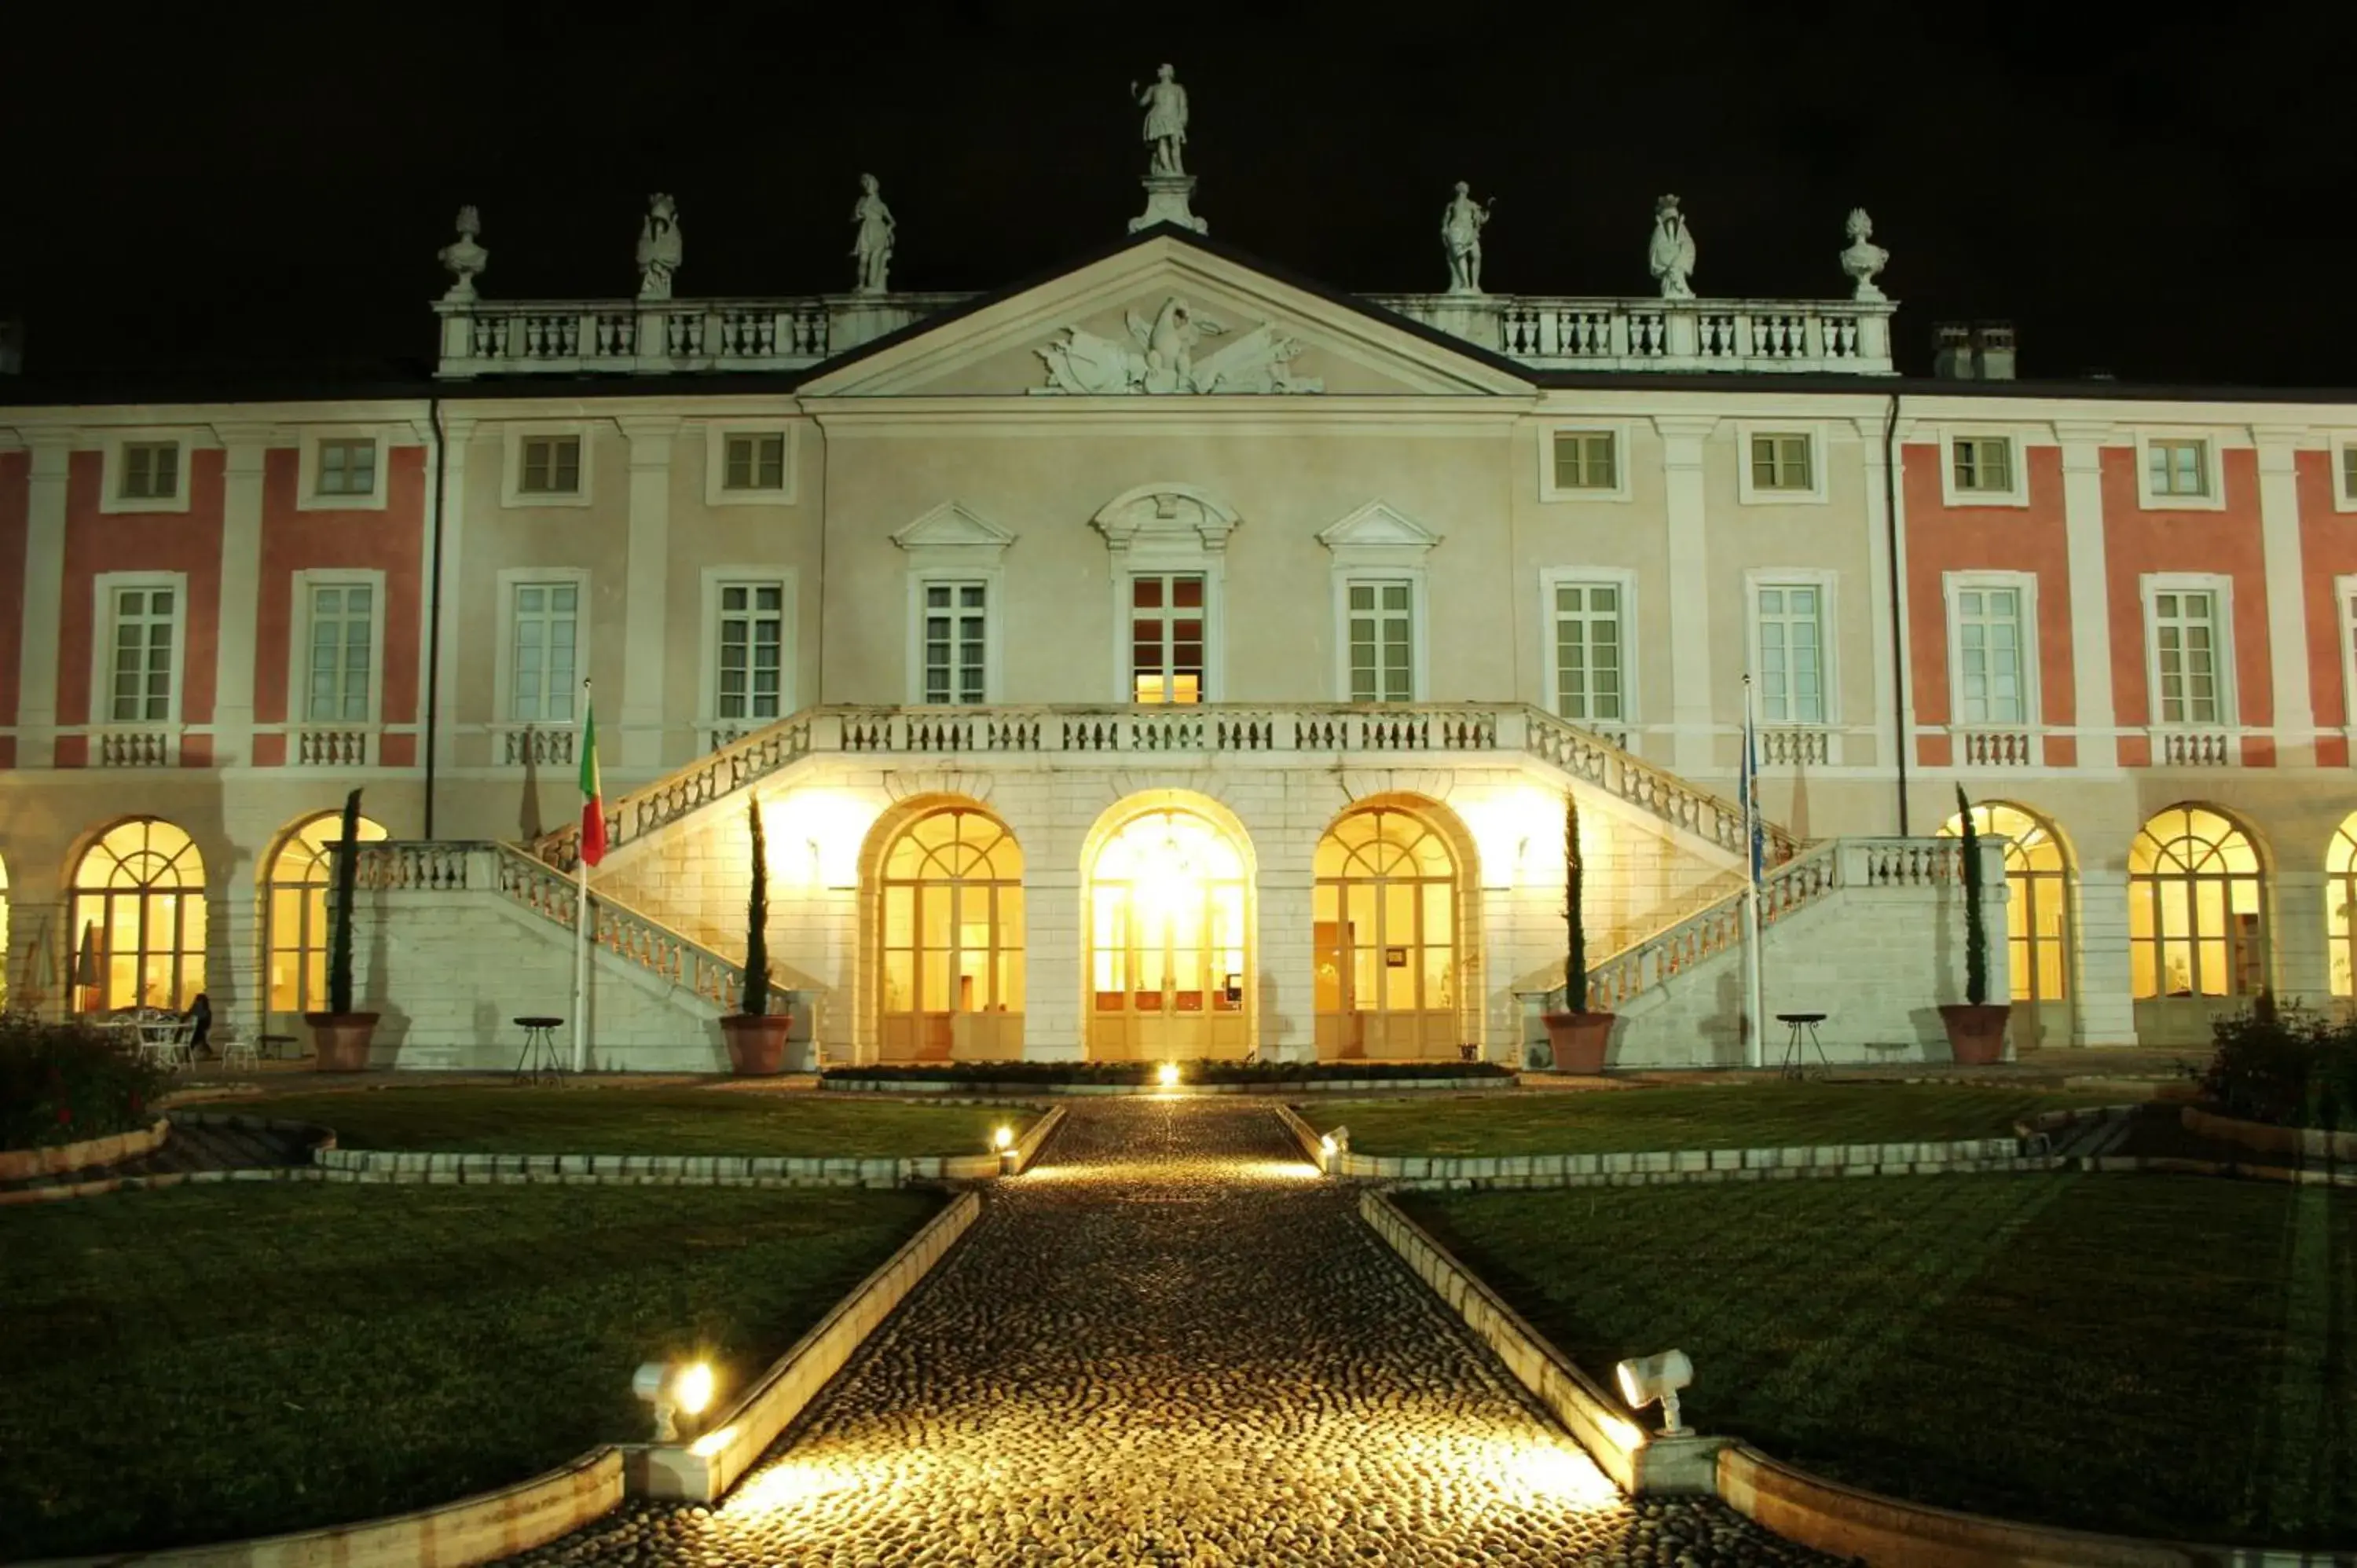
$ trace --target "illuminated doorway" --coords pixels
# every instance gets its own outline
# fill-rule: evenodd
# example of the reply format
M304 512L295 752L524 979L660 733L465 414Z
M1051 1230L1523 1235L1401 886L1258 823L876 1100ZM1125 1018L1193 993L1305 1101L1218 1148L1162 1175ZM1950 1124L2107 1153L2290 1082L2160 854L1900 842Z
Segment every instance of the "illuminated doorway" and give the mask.
M141 1005L183 1012L206 986L207 901L201 857L187 832L168 822L145 817L125 822L106 832L80 859L73 876L70 923L74 944L72 993L77 1012L98 1013Z
M2330 989L2334 997L2349 998L2357 993L2357 812L2352 812L2338 828L2328 849L2326 887Z
M2266 987L2268 962L2264 870L2255 844L2244 830L2218 811L2199 807L2172 807L2149 818L2130 847L2128 896L2131 979L2139 1041L2155 1045L2208 1044L2212 1018L2236 1011Z
M264 918L271 1032L293 1034L303 1012L327 1010L326 970L328 942L328 895L332 875L332 849L340 837L340 812L328 811L302 821L288 832L264 870ZM380 842L387 837L384 827L362 816L356 830L361 842Z
M1207 819L1182 809L1162 809L1132 818L1102 846L1090 868L1091 996L1088 1046L1092 1058L1176 1060L1243 1058L1252 1047L1247 1012L1246 875L1243 853L1229 836Z
M1351 812L1336 822L1316 851L1313 902L1317 1047L1319 1059L1454 1059L1458 1041L1457 954L1457 863L1443 837L1422 820L1399 809L1376 808Z
M2008 970L2017 1045L2069 1044L2072 1037L2070 995L2072 941L2069 903L2071 866L2053 828L2041 818L2007 802L1974 806L1975 829L1982 834L2002 834L2009 841L2004 856ZM1961 836L1962 817L1953 815L1938 831L1943 837ZM2026 1023L2030 1038L2025 1040L2021 1030Z
M880 883L881 963L878 1050L883 1060L1008 1060L1021 1058L1025 1004L1023 865L1017 843L1002 822L980 810L953 806L930 811L902 829L885 854Z

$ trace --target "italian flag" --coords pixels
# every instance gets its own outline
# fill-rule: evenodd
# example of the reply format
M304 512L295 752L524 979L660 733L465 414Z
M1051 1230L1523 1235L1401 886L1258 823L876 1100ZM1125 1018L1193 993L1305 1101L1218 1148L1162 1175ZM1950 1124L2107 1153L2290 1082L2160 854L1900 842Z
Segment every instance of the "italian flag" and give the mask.
M579 860L585 866L599 865L608 848L604 818L594 718L594 704L586 698L579 786L584 797L579 840Z

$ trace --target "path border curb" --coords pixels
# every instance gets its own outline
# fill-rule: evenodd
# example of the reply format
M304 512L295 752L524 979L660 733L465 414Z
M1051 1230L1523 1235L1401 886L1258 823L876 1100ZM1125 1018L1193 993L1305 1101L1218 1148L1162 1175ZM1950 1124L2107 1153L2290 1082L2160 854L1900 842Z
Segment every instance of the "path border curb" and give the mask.
M2187 1104L2180 1109L2180 1123L2189 1133L2242 1144L2262 1153L2298 1155L2304 1161L2357 1162L2357 1132L2341 1132L2312 1128L2285 1126L2231 1117L2200 1105Z
M147 1155L162 1144L169 1134L169 1118L159 1113L150 1126L63 1144L0 1151L0 1182L22 1180L117 1163Z
M1287 1097L1301 1093L1391 1094L1395 1091L1449 1092L1507 1092L1517 1087L1514 1074L1406 1079L1377 1079L1225 1083L1182 1082L1174 1088L1147 1084L1073 1083L929 1079L887 1080L821 1080L819 1093L934 1096L963 1095L984 1099L1053 1096L1136 1096L1271 1095Z

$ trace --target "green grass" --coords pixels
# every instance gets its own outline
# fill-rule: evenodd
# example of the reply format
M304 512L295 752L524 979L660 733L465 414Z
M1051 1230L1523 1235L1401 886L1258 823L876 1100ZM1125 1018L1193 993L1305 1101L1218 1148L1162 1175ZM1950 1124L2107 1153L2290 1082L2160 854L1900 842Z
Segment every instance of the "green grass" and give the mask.
M522 1479L607 1441L643 1439L647 1412L630 1392L630 1371L643 1359L703 1349L741 1387L939 1208L933 1193L795 1189L245 1187L184 1188L0 1211L0 1559L165 1547L334 1524L426 1505Z
M189 1107L323 1123L336 1130L340 1146L350 1148L538 1154L852 1156L937 1155L984 1152L996 1126L1028 1127L1035 1113L1016 1107L953 1106L830 1099L805 1092L726 1091L689 1088L620 1089L472 1085L287 1094Z
M1641 1088L1598 1091L1528 1090L1504 1095L1440 1101L1363 1100L1304 1104L1296 1108L1320 1132L1347 1123L1352 1151L1370 1155L1472 1156L1603 1153L1951 1140L2008 1136L2016 1121L2041 1111L2119 1101L2119 1093L1950 1085L1780 1083Z
M1696 1367L1685 1416L1703 1432L1738 1435L1809 1469L1876 1490L1935 1504L2083 1529L2212 1541L2347 1547L2357 1523L2357 1202L2321 1189L2158 1176L1970 1176L1411 1197L1406 1207L1577 1362L1604 1379L1618 1359L1678 1346Z

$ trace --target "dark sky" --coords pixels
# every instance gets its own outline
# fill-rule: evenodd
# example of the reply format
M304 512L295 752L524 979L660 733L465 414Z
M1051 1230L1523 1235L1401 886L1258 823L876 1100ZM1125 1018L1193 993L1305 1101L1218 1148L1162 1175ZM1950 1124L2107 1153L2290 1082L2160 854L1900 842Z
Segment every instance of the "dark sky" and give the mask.
M682 294L831 292L850 282L848 216L862 169L877 172L901 226L897 286L988 289L1116 239L1141 204L1139 116L1123 90L1170 59L1193 102L1188 161L1214 237L1347 289L1419 292L1446 283L1436 222L1453 179L1497 198L1484 277L1492 291L1641 295L1652 197L1678 191L1699 244L1698 291L1707 295L1836 296L1844 214L1863 203L1889 251L1902 369L1924 371L1934 320L2008 317L2020 328L2025 375L2312 386L2357 383L2357 289L2341 235L2357 187L2357 27L2341 3L2248 7L2227 20L2169 19L2175 10L1908 4L1712 9L1651 2L1308 5L920 4L643 5L610 14L568 4L115 8L85 2L13 24L0 132L20 189L0 260L0 310L26 317L30 370L422 360L432 352L438 249L462 200L482 208L490 297L624 295L634 285L630 251L648 190L677 194L686 247Z

